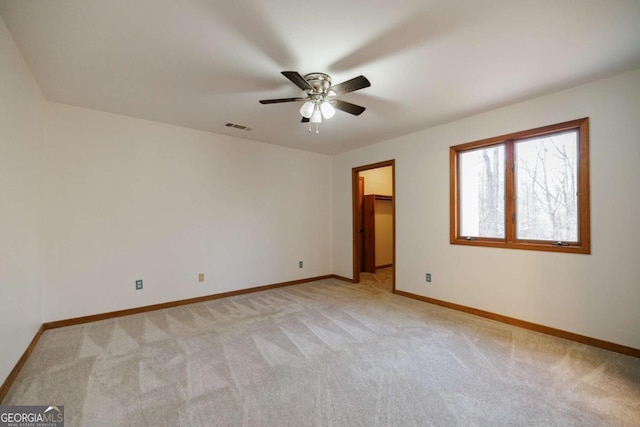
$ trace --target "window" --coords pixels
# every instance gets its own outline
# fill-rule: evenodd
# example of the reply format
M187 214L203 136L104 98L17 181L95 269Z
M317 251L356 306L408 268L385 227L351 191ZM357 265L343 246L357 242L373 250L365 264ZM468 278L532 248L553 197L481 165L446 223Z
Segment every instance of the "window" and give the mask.
M451 211L451 243L456 244L579 253L590 253L588 118L577 120L451 147L450 151Z

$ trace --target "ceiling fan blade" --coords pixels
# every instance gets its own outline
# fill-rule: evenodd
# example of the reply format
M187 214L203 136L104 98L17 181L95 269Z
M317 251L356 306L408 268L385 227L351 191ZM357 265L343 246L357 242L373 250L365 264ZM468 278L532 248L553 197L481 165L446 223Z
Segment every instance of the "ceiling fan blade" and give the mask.
M334 100L329 102L337 109L354 115L359 115L367 109L364 107L347 102L338 100Z
M280 99L276 99L260 100L259 102L262 104L270 104L277 103L292 102L301 101L307 98L282 98Z
M302 90L313 90L313 87L306 81L302 75L295 71L282 71L281 73Z
M302 117L301 123L306 123L310 122L310 119L305 117Z
M338 95L351 92L371 86L371 85L368 79L362 75L351 79L339 84L333 86L329 89L334 92Z

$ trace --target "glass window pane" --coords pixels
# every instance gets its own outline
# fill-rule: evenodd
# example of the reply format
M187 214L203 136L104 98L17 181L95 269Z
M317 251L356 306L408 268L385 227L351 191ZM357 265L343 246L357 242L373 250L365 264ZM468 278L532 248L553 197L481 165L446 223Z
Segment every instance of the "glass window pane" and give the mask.
M460 217L460 236L499 238L505 238L505 151L504 144L462 152L458 155L459 173Z
M570 131L522 140L515 143L516 205L516 215L517 221L516 238L526 240L542 240L572 242L578 242L578 200L577 196L578 176L578 131Z

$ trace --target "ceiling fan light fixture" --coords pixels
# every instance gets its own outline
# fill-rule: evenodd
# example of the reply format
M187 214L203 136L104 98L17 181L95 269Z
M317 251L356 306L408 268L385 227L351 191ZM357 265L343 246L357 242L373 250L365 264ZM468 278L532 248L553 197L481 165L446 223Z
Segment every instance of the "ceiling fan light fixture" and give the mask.
M299 110L301 115L306 118L310 118L311 117L313 113L315 108L315 104L314 103L310 101L306 101Z
M320 108L322 115L325 119L329 119L333 117L334 116L336 111L334 107L327 101L322 101Z
M352 92L371 86L369 79L361 75L333 86L331 77L324 73L311 73L303 76L295 71L282 71L281 74L306 93L306 98L298 97L273 99L259 100L260 104L269 104L304 101L298 112L303 116L302 123L309 123L309 133L312 123L316 125L315 134L319 133L318 126L322 121L333 117L338 110L357 116L365 111L365 107L353 104L333 98L333 97Z

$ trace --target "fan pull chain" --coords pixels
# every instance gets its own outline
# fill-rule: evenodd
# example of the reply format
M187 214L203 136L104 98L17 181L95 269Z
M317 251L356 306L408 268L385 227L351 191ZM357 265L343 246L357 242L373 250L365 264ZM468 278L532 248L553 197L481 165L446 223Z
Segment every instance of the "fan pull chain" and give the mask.
M315 133L318 134L319 134L319 130L318 123L316 123L316 129ZM310 134L312 132L312 128L311 123L309 123L309 127L308 130Z

